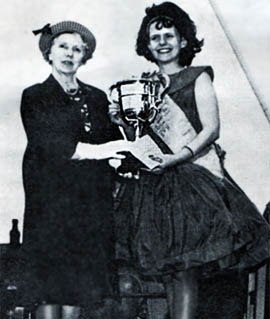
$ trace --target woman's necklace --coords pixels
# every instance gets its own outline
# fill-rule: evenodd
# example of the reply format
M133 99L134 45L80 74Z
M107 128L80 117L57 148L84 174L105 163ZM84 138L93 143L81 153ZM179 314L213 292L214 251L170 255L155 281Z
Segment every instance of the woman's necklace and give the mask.
M75 76L69 77L62 75L53 68L52 73L52 74L61 86L65 93L71 96L73 96L77 94L79 90L79 85Z
M73 96L77 94L79 89L79 86L75 88L65 88L64 91L69 95Z

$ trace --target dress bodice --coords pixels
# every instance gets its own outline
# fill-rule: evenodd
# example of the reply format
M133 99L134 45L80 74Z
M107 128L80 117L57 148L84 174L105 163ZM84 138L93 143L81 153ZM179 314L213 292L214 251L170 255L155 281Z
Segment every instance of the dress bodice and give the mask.
M202 125L199 116L196 104L195 95L195 91L194 91L196 79L204 72L207 72L213 81L214 76L213 69L209 66L201 66L199 67L188 67L177 73L170 75L170 86L168 94L179 106L185 114L188 119L197 133L199 133L202 129Z

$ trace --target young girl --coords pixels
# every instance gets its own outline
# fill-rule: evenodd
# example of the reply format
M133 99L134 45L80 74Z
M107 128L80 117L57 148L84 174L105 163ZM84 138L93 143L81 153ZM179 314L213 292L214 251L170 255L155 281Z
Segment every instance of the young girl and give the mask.
M162 278L166 287L170 315L172 319L190 319L195 318L198 288L197 281L198 276L223 269L241 269L253 266L261 262L269 256L269 227L256 208L223 168L221 159L217 155L215 142L219 136L219 112L215 93L212 83L214 76L211 66L190 67L196 53L200 52L204 42L196 38L196 27L186 12L171 2L165 2L147 9L138 34L137 43L137 53L158 65L160 72L168 75L170 79L169 91L161 108L161 118L165 107L172 112L177 107L182 125L174 138L169 136L167 146L174 146L163 155L153 157L157 162L157 167L150 171L141 171L139 180L133 180L129 189L130 197L126 196L121 205L125 222L121 227L127 229L127 215L130 213L128 238L123 238L125 231L121 229L122 242L127 249L128 253L121 252L121 258L134 263L142 275L149 276L158 276ZM124 125L116 107L111 106L111 119L119 125ZM151 126L152 131L159 135L155 121Z

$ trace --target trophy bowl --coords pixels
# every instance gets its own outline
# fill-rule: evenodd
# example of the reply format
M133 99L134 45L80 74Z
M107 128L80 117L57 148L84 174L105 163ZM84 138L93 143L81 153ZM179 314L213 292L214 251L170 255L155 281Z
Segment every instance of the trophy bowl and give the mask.
M157 77L156 78L148 78L144 77L138 78L134 78L117 82L117 83L111 86L110 91L110 97L113 102L119 104L123 120L129 125L133 125L137 127L152 123L154 120L166 89L167 89L169 83L169 79L162 75L162 76L165 81Z

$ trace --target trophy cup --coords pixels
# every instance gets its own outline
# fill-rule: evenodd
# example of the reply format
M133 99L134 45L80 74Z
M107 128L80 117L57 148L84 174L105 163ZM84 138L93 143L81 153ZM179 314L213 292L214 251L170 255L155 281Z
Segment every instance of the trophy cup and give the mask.
M112 102L119 104L122 119L129 125L133 126L135 130L135 138L133 151L129 152L125 152L126 159L122 161L121 170L123 172L134 172L139 170L142 166L148 168L147 162L151 161L147 156L139 155L140 149L145 151L147 147L144 139L148 137L144 133L146 132L145 128L149 127L151 123L153 123L159 111L164 96L169 85L169 77L166 75L156 73L149 76L145 75L139 78L133 78L126 80L120 81L110 87L110 98ZM152 146L158 148L154 141L152 141Z
M158 111L164 95L169 85L169 76L162 74L155 74L155 76L147 77L133 78L126 80L120 81L110 87L110 97L113 102L119 104L121 114L123 119L128 125L132 125L135 129L136 134L136 138L141 137L144 127L152 123L154 120Z

